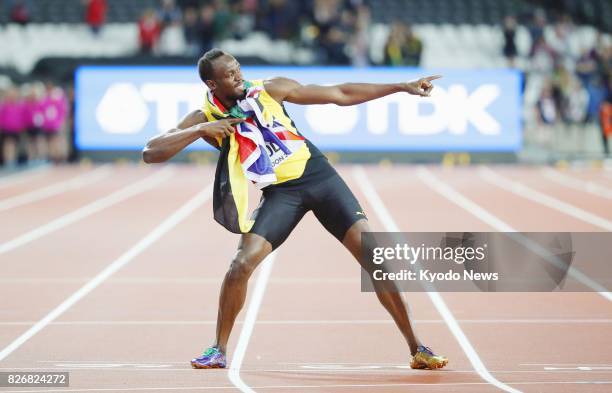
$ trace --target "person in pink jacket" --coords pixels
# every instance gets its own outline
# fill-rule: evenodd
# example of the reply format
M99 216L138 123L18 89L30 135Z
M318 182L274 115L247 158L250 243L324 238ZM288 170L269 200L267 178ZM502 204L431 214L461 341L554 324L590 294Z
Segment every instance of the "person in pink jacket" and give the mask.
M65 134L66 123L69 109L69 105L67 97L64 91L50 82L46 82L46 94L42 101L41 105L44 115L42 125L42 130L47 139L50 159L56 162L62 161L66 158L67 152L67 144Z
M24 103L20 96L19 88L13 86L9 87L4 97L0 101L0 133L2 134L3 144L2 151L5 165L8 167L14 167L17 163L17 156L19 143L25 128Z
M43 84L39 82L34 82L25 88L25 107L24 111L25 121L28 138L28 161L36 163L44 161L48 158L46 139L45 139L42 128L44 121L44 116L43 99L45 96L45 89Z

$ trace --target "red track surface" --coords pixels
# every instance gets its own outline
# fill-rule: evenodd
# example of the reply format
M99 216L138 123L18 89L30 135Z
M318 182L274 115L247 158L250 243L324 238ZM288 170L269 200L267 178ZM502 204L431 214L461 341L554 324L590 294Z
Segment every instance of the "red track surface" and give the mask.
M612 302L595 293L444 293L440 295L475 352L468 355L426 293L406 294L422 340L450 358L449 368L438 371L408 370L409 352L397 330L372 293L361 293L358 265L309 213L276 255L244 356L231 381L227 370L191 370L188 360L213 341L219 285L239 239L213 222L210 198L186 217L152 238L151 231L212 182L213 167L173 166L163 168L114 166L111 174L91 184L0 211L0 248L18 238L31 240L0 253L0 352L20 337L26 337L0 360L0 371L71 371L71 386L54 391L236 391L236 374L251 389L260 392L299 391L362 392L494 392L506 386L525 392L612 392ZM447 169L430 166L425 173L413 166L364 167L366 178L401 231L489 231L499 229L432 189L417 175L435 177L510 227L522 231L600 231L606 229L486 182L478 168ZM579 208L608 222L612 221L612 199L557 183L538 168L498 167L495 173ZM92 168L60 167L22 179L14 184L0 176L0 207L3 201L86 173ZM360 201L376 231L389 230L389 220L381 217L381 207L371 205L373 196L352 166L339 166L339 170ZM151 176L159 181L133 194L54 229L48 222L62 223L73 212ZM119 260L127 263L53 318L42 323L37 334L21 336L111 264ZM589 182L612 191L612 173L601 170L563 171L578 182ZM236 349L241 330L249 331L244 309L230 341L230 353ZM475 355L498 385L484 379L473 367ZM252 307L256 282L265 276L253 275L246 307ZM41 391L35 388L5 389L9 391ZM46 228L45 234L32 235L35 229Z

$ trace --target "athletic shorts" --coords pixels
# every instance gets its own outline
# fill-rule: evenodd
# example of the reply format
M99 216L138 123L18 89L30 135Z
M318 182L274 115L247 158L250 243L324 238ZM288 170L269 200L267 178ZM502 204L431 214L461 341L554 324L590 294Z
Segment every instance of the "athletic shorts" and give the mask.
M297 185L286 185L282 184L265 187L259 205L254 212L252 218L255 222L250 232L260 235L270 242L274 250L280 246L286 239L302 218L308 211L312 211L321 224L335 237L342 242L347 231L355 222L366 217L359 203L344 181L325 159L326 168L311 179L301 179Z

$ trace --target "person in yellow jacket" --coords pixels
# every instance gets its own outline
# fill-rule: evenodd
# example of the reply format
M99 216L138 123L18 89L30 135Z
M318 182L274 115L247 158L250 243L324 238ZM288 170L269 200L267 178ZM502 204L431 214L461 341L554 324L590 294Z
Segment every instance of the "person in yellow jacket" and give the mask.
M362 233L370 231L367 218L354 195L323 154L306 138L299 133L284 109L283 101L303 105L318 104L354 105L399 92L428 97L433 89L432 81L441 76L424 77L416 81L390 84L348 83L333 86L303 85L294 80L282 77L253 82L244 80L238 61L231 55L218 49L213 49L203 54L198 63L199 76L208 88L210 93L203 108L190 113L173 129L152 138L143 150L143 160L148 163L165 162L192 143L202 138L221 151L216 176L215 219L232 231L241 234L238 250L223 281L220 297L216 339L213 345L191 361L193 368L225 368L227 343L236 318L245 301L248 281L252 273L264 258L283 243L306 212L312 211L325 228L349 250L365 270L370 270L372 264L362 259ZM263 157L266 164L271 163L275 181L263 188L262 200L250 220L245 220L240 193L248 171L239 170L244 158L240 150L248 135L247 123L254 129L261 129L283 138L276 141L264 140L268 157ZM411 323L407 306L394 283L375 281L374 286L379 300L391 315L407 342L412 356L411 368L444 368L448 361L445 357L436 355L417 338ZM292 142L295 149L286 149ZM257 116L249 116L251 109Z

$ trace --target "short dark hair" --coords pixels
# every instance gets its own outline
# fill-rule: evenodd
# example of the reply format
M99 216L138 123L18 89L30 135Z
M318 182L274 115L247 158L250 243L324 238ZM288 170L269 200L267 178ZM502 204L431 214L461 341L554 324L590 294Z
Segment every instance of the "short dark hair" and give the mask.
M213 77L213 69L212 62L216 59L222 56L227 54L227 53L218 48L213 48L205 53L198 61L198 71L201 81L205 82Z

